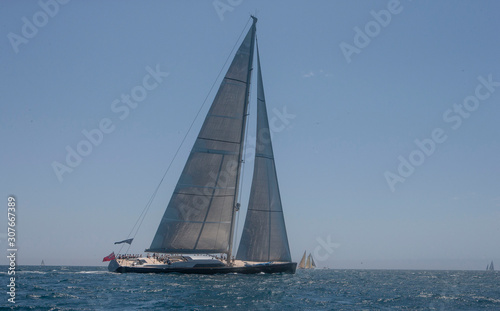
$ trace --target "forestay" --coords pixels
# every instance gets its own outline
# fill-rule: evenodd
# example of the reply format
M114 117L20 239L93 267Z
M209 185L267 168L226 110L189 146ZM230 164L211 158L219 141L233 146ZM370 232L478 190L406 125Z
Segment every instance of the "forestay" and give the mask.
M148 252L181 253L219 253L228 252L234 215L241 158L242 144L248 100L248 93L251 73L255 32L255 21L238 50L222 82L197 138L155 235Z

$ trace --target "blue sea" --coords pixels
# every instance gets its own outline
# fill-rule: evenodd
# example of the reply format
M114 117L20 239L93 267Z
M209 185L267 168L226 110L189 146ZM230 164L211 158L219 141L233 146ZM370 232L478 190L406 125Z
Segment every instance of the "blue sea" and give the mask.
M234 275L122 274L108 273L105 267L18 266L16 273L17 290L15 304L9 303L7 292L8 277L6 266L0 273L0 279L4 289L0 309L5 310L210 310L435 310L500 310L500 273L483 271L415 271L393 270L299 270L293 275Z

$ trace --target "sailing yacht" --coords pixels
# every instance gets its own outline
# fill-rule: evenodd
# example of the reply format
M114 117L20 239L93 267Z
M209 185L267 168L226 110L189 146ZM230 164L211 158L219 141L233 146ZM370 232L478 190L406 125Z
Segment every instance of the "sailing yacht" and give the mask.
M313 258L311 252L307 258L307 262L306 259L306 252L305 250L302 258L299 264L298 268L301 269L312 269L316 268L316 265Z
M154 256L130 258L123 256L111 259L108 267L109 271L123 273L129 272L142 273L189 273L204 274L227 273L295 273L296 265L291 258L278 183L266 106L258 48L256 41L256 18L252 16L253 23L236 53L209 110L150 246L146 251ZM240 177L248 109L251 77L253 67L254 49L257 49L257 136L253 178L250 191L248 208L239 248L235 258L233 253L235 216L240 206L239 199Z
M486 270L489 271L494 271L494 265L492 260L491 262L488 266L487 264Z

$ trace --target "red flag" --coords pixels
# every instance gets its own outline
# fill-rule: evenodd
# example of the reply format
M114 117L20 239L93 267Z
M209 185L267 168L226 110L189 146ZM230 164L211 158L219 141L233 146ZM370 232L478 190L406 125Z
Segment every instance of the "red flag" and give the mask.
M111 253L111 254L103 258L103 262L110 261L116 259L115 256L114 252Z

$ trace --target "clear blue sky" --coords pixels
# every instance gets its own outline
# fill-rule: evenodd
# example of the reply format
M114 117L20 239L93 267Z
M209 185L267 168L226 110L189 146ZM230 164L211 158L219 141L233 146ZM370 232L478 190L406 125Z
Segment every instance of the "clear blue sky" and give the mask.
M39 264L43 258L48 265L96 265L115 248L112 242L125 239L158 183L251 14L258 14L257 28L268 110L276 125L273 142L292 257L299 261L304 249L317 254L317 265L338 268L484 269L491 259L500 262L500 128L497 121L500 114L500 44L498 40L500 2L496 1L302 1L219 1L230 6L218 13L212 1L73 1L55 6L53 1L43 0L49 13L36 1L1 1L0 6L0 189L5 211L0 219L0 248L6 249L6 210L8 194L17 195L18 264ZM212 92L157 196L130 251L137 253L148 248L214 93ZM54 160L66 165L67 146L74 149L86 139L81 131L95 129L108 120L112 129L60 182L53 169ZM135 88L136 96L147 96L125 116L124 103L112 104ZM169 74L145 81L151 90L140 94L149 67ZM243 186L249 188L252 160L248 159ZM239 226L241 232L248 191L244 194ZM253 92L250 123L255 122L255 96ZM427 142L427 154L419 149L416 140ZM414 161L413 170L402 166L402 161ZM275 111L292 115L283 122ZM428 143L437 129L439 142ZM393 189L385 177L392 172ZM342 51L342 47L351 46L351 54ZM0 264L8 263L6 257L0 257Z

